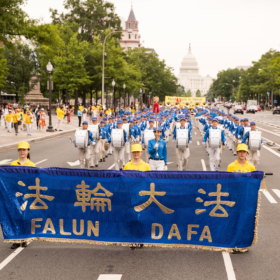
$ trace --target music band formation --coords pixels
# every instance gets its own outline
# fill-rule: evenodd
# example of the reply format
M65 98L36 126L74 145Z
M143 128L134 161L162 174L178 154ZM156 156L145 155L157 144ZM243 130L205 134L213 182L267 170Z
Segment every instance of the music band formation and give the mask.
M203 143L209 156L209 162L211 171L218 171L221 162L222 152L226 147L231 151L235 157L240 150L246 152L246 165L241 167L238 163L239 159L233 163L237 166L233 172L247 172L254 171L258 166L260 158L260 150L263 143L261 137L261 132L256 129L256 122L251 122L246 118L240 120L235 116L224 112L217 109L204 106L192 108L175 106L173 107L161 107L159 111L152 109L147 109L143 112L131 114L129 111L115 117L104 118L98 123L97 118L93 116L91 124L84 120L82 129L78 129L75 134L75 139L70 141L78 148L80 165L81 168L91 168L98 167L99 162L104 162L108 156L113 154L114 158L114 166L115 170L126 170L128 169L124 166L130 162L130 169L136 170L147 171L140 168L145 161L151 169L148 170L167 170L168 155L167 154L167 146L171 138L176 144L177 167L179 171L187 170L188 166L188 160L190 156L190 145L192 142L192 131L193 125L199 129ZM136 151L145 154L140 165L131 163L136 161L133 155ZM134 152L132 152L133 144L139 144L134 147Z

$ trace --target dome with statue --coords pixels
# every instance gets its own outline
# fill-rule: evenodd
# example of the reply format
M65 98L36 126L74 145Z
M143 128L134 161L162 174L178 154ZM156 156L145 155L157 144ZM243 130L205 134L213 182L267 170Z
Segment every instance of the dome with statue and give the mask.
M179 76L178 74L178 83L182 86L184 87L185 92L190 91L193 97L196 96L198 90L200 92L202 96L206 94L208 92L211 85L213 81L213 78L212 78L208 75L205 77L200 76L199 71L199 69L197 61L194 55L192 54L191 49L191 45L189 45L189 49L187 54L185 55L181 64Z

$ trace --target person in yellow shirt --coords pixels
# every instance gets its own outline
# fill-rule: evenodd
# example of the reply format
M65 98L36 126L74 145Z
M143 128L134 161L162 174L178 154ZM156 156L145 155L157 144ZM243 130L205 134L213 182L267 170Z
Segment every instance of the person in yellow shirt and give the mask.
M7 132L11 133L11 125L13 120L13 116L12 111L10 108L9 111L7 115L6 114L5 119L7 123L7 127L8 131Z
M142 147L140 144L134 144L133 146L132 144L131 150L133 158L131 161L126 164L125 165L123 170L129 170L146 171L151 171L151 169L148 163L144 162L141 158L143 152Z
M19 111L21 110L17 109L16 109L15 113L13 115L13 123L15 131L15 135L17 136L18 132L18 126L19 128L18 122L20 121L21 117Z
M251 172L255 171L255 169L254 165L253 165L246 160L246 158L248 154L248 146L245 144L239 144L237 147L237 153L238 159L233 162L234 163L229 164L227 168L227 172L235 172L244 173Z
M58 131L62 131L61 126L62 126L62 122L64 118L65 112L61 109L63 109L62 105L58 111L57 110L57 115L58 119L57 126L55 130L55 131L60 130Z
M33 121L33 117L30 112L31 111L27 111L27 113L25 119L25 123L27 131L27 136L31 136L31 130Z
M81 105L77 108L79 108L82 113L83 111L83 106Z
M19 143L18 146L19 159L12 162L11 165L14 166L21 166L32 167L36 167L36 166L30 159L30 146L28 142L23 142L23 141ZM20 245L23 247L27 247L27 243L25 242L21 243L14 243L11 247L11 249L15 249L19 247Z

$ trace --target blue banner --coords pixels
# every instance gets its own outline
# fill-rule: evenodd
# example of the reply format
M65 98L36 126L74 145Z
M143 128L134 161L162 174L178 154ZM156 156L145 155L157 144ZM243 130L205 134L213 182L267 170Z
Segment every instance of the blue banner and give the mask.
M83 170L54 168L42 169L25 167L3 166L0 170L0 200L1 224L4 236L6 242L19 242L25 240L37 240L69 242L83 242L95 244L123 244L140 243L150 246L188 247L220 250L236 248L241 249L247 248L256 242L260 184L264 174L260 171L249 173L160 171L142 172L130 171L96 170Z

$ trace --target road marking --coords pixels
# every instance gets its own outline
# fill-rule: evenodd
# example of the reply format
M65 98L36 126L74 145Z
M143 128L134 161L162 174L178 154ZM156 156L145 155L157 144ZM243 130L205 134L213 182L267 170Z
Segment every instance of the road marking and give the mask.
M43 162L47 161L47 159L45 159L39 162L35 163L35 165L37 165Z
M122 276L121 274L101 274L97 280L119 280L123 277Z
M280 198L280 190L276 189L272 189L276 195Z
M275 145L280 146L280 145L274 142L267 138L263 137L261 138L265 140L266 140L266 141L275 143Z
M273 132L260 127L258 127L259 130L263 130L263 131L267 132L276 136L280 136L280 134L275 133Z
M203 171L207 171L207 170L204 159L201 159L202 167L203 167Z
M264 145L262 147L266 149L277 156L280 157L280 154L276 152L270 148L269 148Z
M23 250L27 247L19 247L2 262L0 264L0 270L1 270L11 261ZM32 242L31 241L26 244L28 245Z
M11 159L7 159L0 161L0 165L6 165L6 164L11 162L13 160Z
M269 201L269 202L274 204L277 203L277 202L268 191L264 190L261 189L260 191L264 194Z
M115 162L113 165L108 168L108 169L112 169L115 165Z
M228 280L236 280L236 279L233 267L230 256L228 252L222 252L223 257L225 265L228 278Z
M199 141L197 141L197 145L200 145Z
M80 164L79 160L78 160L74 162L66 162L71 166L76 166Z

